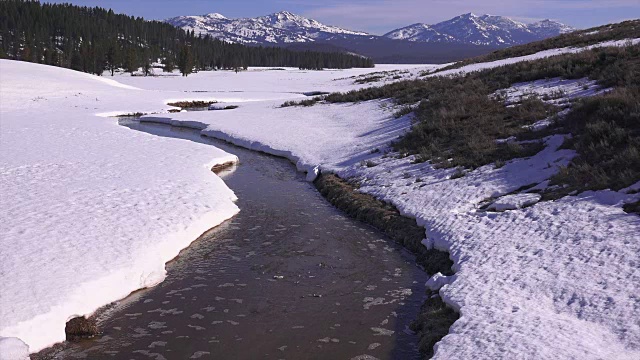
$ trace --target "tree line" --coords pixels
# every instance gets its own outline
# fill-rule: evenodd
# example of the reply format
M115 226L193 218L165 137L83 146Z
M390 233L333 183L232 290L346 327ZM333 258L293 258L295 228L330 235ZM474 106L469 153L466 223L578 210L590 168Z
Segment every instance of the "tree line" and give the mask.
M310 51L298 52L276 47L254 47L229 43L181 29L160 21L147 21L142 18L118 14L100 7L81 7L69 4L51 4L28 0L1 0L0 5L0 57L63 67L100 75L107 69L113 74L118 68L133 73L141 68L145 74L149 74L154 63L160 61L166 72L178 68L185 76L195 70L240 69L252 66L275 67L294 67L317 70L331 68L374 67L372 59L355 55L336 52L331 53Z

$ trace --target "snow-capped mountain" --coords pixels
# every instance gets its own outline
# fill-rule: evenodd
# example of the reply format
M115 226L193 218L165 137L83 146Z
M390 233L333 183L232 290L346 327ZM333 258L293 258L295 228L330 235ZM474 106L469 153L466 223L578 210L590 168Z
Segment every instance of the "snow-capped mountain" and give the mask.
M557 22L549 20L544 20L533 24L529 24L528 28L535 33L545 38L552 37L561 34L572 32L576 30L576 29L570 26Z
M283 11L269 15L253 18L230 19L218 13L214 13L202 16L182 16L169 19L165 21L180 28L205 35L209 34L216 38L230 42L246 44L279 44L312 42L320 40L326 40L336 36L367 36L368 34L364 32L353 31L326 25L314 20L290 13L291 12Z
M452 42L473 44L477 45L506 46L522 44L574 31L572 27L550 20L545 20L537 23L529 24L518 22L506 17L489 15L479 16L469 13L454 18L434 25L416 24L389 32L383 36L392 39L419 42Z
M455 38L452 36L440 33L427 24L417 23L397 30L395 30L383 36L395 40L405 40L427 42L455 42Z

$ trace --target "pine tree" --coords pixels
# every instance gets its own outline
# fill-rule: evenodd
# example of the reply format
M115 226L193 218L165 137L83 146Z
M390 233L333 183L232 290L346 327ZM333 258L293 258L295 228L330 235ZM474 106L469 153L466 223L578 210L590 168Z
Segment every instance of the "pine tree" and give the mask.
M151 75L152 65L152 63L148 49L143 52L142 66L145 77Z
M126 56L124 65L125 71L131 73L132 76L139 68L138 58L136 52L134 48L129 48Z
M189 45L183 46L179 56L178 63L178 67L182 75L186 77L193 72L194 63L193 60L193 56Z
M111 76L114 76L115 70L120 62L119 53L119 48L115 42L112 42L109 46L106 53L105 58L106 68L111 72Z
M169 73L173 72L175 69L175 65L172 56L167 56L163 61L163 71Z

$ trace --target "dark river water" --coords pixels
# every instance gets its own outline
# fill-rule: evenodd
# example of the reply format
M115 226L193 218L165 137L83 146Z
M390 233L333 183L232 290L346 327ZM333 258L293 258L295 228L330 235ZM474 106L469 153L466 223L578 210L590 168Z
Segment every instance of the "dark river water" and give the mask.
M140 291L102 311L98 320L103 335L80 343L66 343L49 352L44 358L65 359L389 359L418 359L417 336L407 329L425 299L424 284L429 278L415 263L414 256L377 231L351 219L330 205L288 161L202 137L196 131L122 120L122 124L135 130L214 145L238 156L241 164L220 175L238 197L241 211L236 217L203 236L167 265L168 278L157 287Z

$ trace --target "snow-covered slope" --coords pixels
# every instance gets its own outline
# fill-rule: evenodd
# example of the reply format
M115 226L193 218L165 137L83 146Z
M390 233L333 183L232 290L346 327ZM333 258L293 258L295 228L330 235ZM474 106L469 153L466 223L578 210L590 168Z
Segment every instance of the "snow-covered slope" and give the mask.
M181 16L165 20L170 24L188 30L205 35L208 34L216 38L230 42L248 44L264 44L268 43L275 44L312 42L319 40L325 40L335 36L367 36L367 33L348 30L323 24L317 21L287 12L283 11L265 16L253 18L229 19L220 14L215 13L202 16Z
M537 23L527 24L515 21L506 17L489 15L478 16L468 13L434 25L417 24L391 31L383 36L393 39L406 40L417 42L447 42L468 43L478 45L489 45L500 46L521 44L533 41L540 40L573 31L574 29L566 25L549 20L545 20Z

